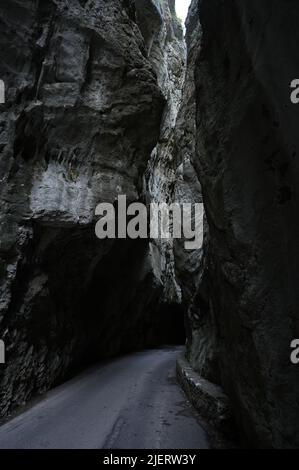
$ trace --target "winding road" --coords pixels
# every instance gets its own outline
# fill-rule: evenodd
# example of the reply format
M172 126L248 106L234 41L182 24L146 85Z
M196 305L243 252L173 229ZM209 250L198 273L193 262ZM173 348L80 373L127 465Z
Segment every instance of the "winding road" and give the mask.
M198 417L178 385L175 376L175 360L181 350L177 348L166 348L159 350L153 350L136 353L101 364L49 392L37 403L5 424L0 429L0 449L204 449L209 448L208 438L199 421Z

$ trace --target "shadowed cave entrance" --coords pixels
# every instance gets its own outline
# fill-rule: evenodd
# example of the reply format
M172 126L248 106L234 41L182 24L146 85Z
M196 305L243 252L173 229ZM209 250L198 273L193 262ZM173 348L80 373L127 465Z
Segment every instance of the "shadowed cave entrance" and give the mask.
M154 275L149 256L149 247L148 240L113 240L99 241L91 228L78 229L37 227L35 235L38 242L32 251L32 261L41 262L43 274L47 280L47 285L33 309L28 332L37 349L43 348L45 342L49 349L58 351L62 364L57 378L60 382L66 373L73 373L78 369L103 359L138 350L163 346L185 344L184 312L183 307L177 304L171 305L163 303L163 288ZM34 266L29 267L34 272Z
M81 305L82 318L86 317L83 313L87 311L92 324L97 325L98 333L93 345L89 347L85 356L88 361L101 357L112 356L146 348L154 348L164 345L180 345L185 343L184 311L182 306L177 304L166 304L161 301L163 290L154 277L148 258L148 242L144 240L116 240L113 245L113 249L107 253L95 268L88 288Z
M161 302L163 289L154 276L148 254L149 246L147 240L115 240L99 241L95 236L93 227L84 228L65 227L39 223L34 225L26 247L26 253L18 270L18 275L13 287L13 301L3 323L6 331L18 332L14 337L8 333L6 337L7 357L7 367L1 372L6 374L6 382L2 389L2 399L0 405L0 417L40 394L71 377L84 368L97 362L131 352L185 342L184 317L182 308L177 305L166 305Z

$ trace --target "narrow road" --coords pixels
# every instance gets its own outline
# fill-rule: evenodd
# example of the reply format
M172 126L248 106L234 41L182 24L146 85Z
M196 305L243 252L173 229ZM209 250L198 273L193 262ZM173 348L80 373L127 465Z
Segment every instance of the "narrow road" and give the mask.
M171 449L204 449L209 447L207 435L199 423L196 414L175 380L175 361L180 349L176 348L140 352L111 361L93 368L76 378L51 391L38 403L2 426L0 430L0 449Z

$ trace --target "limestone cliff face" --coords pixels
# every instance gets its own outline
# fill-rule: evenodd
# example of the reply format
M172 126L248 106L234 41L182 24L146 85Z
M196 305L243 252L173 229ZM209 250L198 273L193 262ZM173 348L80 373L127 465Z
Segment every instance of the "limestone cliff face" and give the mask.
M201 26L199 21L197 0L191 3L186 25L186 36L187 58L185 78L181 101L175 128L174 151L176 170L173 198L176 202L183 203L198 203L202 202L202 195L201 186L194 165L196 146L196 102L194 72L196 59L201 46ZM190 251L185 249L184 245L185 239L180 240L176 240L174 246L175 258L176 276L182 292L182 300L187 317L187 347L188 347L190 336L190 327L192 323L192 310L193 300L202 272L201 265L203 260L202 255L203 253L202 248Z
M47 389L90 360L167 342L184 307L187 331L187 356L193 367L206 379L221 385L230 398L239 433L246 445L261 447L299 447L298 369L290 363L290 341L299 336L297 273L299 228L297 221L298 195L298 109L290 103L290 82L298 77L299 63L297 54L299 10L296 0L282 1L192 0L187 22L186 47L181 26L176 17L174 0L53 0L45 1L11 0L0 2L0 79L6 83L6 103L0 106L0 339L5 340L7 364L0 368L0 416ZM185 251L184 240L119 240L99 241L95 236L95 206L101 202L114 202L119 194L126 194L129 202L204 202L206 214L203 223L204 243L197 251Z
M159 314L159 299L163 286L154 272L147 242L126 240L101 242L94 235L94 208L100 202L113 202L119 194L126 194L129 201L141 200L144 188L144 175L150 156L158 141L166 100L165 85L175 74L170 61L171 41L179 35L178 25L174 19L174 1L146 2L151 13L145 17L143 1L117 0L77 1L55 0L39 2L13 0L0 5L1 49L0 77L6 83L6 104L1 107L0 148L1 204L0 223L1 227L0 264L1 295L0 312L0 337L5 340L7 349L7 365L0 370L0 414L4 415L14 406L47 389L84 361L158 343L163 335Z
M175 155L175 145L177 116L180 108L183 88L185 80L186 51L182 27L176 17L174 1L168 1L168 7L163 11L166 19L160 33L153 42L150 53L150 58L157 73L158 81L167 103L163 115L159 140L151 155L145 178L145 189L148 203L164 203L171 204L174 200L174 189L176 184L178 164ZM181 305L181 289L176 279L175 266L174 245L173 240L163 240L159 239L151 241L149 246L154 269L163 287L163 302L175 305Z
M290 363L290 341L299 335L297 272L299 228L297 220L298 200L298 109L290 103L290 83L298 74L299 66L297 53L299 10L297 1L284 2L279 0L264 2L257 0L248 2L209 0L198 1L202 35L202 41L196 62L197 140L197 154L194 162L201 182L209 229L209 237L205 252L205 267L196 300L198 321L191 323L192 334L189 357L194 367L206 377L223 385L231 399L237 423L248 444L264 447L299 447L298 415L298 369Z

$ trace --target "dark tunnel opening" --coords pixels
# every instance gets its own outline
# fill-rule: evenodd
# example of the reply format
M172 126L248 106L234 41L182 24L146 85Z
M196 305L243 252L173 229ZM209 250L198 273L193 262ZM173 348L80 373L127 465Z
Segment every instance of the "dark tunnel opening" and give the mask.
M133 351L160 347L166 345L185 345L184 309L180 304L167 304L162 301L163 288L157 282L153 274L151 265L148 261L148 240L114 240L113 248L102 258L95 268L85 295L82 299L80 309L82 320L87 320L89 325L93 325L93 331L91 344L86 350L84 354L85 361L89 363L99 359L129 353Z
M168 305L162 302L163 287L154 276L148 257L149 244L147 240L113 240L99 241L95 236L93 228L78 228L58 227L35 223L32 240L28 243L26 260L20 268L14 286L14 298L4 324L19 330L32 354L26 358L25 366L22 374L13 374L13 382L16 392L16 400L12 403L3 404L12 410L25 401L23 384L25 379L31 385L26 392L26 401L45 390L45 382L47 389L62 383L92 365L111 358L147 349L158 348L168 345L180 345L185 343L184 312L180 305ZM21 305L30 294L31 301L30 317L25 322L21 316L12 316L11 311L21 311ZM16 342L14 346L7 351L7 363L14 364L20 352L18 347L21 342ZM39 358L43 358L43 367L37 373L35 368Z

